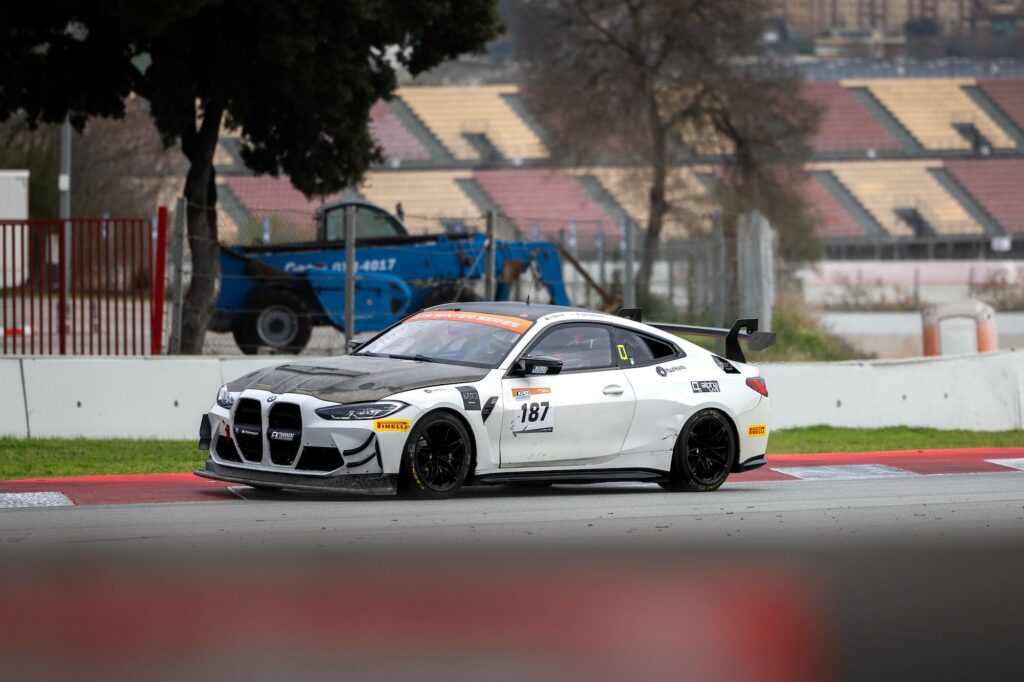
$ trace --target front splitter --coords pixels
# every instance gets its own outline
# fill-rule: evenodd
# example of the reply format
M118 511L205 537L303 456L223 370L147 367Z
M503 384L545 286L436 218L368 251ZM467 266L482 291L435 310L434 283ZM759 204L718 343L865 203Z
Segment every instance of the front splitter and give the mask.
M335 476L315 476L247 469L222 465L209 458L205 464L205 469L196 469L193 473L199 477L232 483L257 486L270 486L284 489L368 495L397 495L398 476L394 474L359 474Z

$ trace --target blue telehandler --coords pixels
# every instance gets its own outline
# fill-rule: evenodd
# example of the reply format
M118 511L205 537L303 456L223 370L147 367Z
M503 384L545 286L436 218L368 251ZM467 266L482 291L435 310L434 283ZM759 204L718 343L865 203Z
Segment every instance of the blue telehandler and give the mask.
M355 332L379 331L417 310L446 302L479 300L468 283L484 278L486 237L478 233L411 235L399 218L372 204L347 201L324 206L316 214L316 241L306 243L229 247L221 249L221 286L211 330L225 332L230 330L242 351L251 354L265 350L278 353L298 353L308 344L314 326L330 325L340 330L344 328L345 257L343 219L345 208L352 207L356 232ZM549 242L513 242L496 240L496 300L508 300L521 273L532 275L531 288L546 289L551 303L569 306L558 250Z

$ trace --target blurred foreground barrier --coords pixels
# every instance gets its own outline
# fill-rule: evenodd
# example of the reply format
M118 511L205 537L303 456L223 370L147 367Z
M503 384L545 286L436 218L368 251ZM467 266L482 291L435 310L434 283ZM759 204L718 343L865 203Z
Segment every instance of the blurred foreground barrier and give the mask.
M138 358L72 358L32 357L0 359L0 436L186 439L197 438L200 416L209 408L220 385L261 367L289 362L289 356L263 356L232 358L180 357ZM944 429L1007 430L1024 428L1024 352L1000 351L991 353L891 361L765 364L761 366L773 401L775 429L821 424L843 427L919 426Z

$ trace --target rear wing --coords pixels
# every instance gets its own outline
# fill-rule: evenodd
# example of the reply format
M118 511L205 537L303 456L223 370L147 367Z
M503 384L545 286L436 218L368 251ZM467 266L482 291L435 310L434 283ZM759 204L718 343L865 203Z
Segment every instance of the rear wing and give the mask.
M725 355L727 360L746 363L747 361L739 342L740 338L748 341L748 350L756 352L764 350L775 343L775 333L758 331L759 320L755 318L737 319L730 329L668 323L648 322L644 324L672 334L724 338L726 347ZM619 316L636 321L642 321L640 308L627 308L619 311Z

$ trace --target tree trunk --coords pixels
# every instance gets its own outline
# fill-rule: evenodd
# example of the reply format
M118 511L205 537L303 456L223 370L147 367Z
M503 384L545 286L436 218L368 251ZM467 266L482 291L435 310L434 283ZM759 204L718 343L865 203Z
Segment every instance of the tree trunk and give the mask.
M649 211L640 267L636 282L637 300L644 303L649 299L654 261L658 253L658 248L667 207L666 190L668 166L667 161L667 143L665 130L655 110L649 116L652 138L652 178L649 193Z
M224 109L222 105L209 102L203 112L203 119L200 128L183 136L182 149L190 164L185 186L186 212L192 263L191 282L183 303L181 350L183 354L201 354L206 332L215 302L220 271L219 250L216 220L216 189L213 159Z

